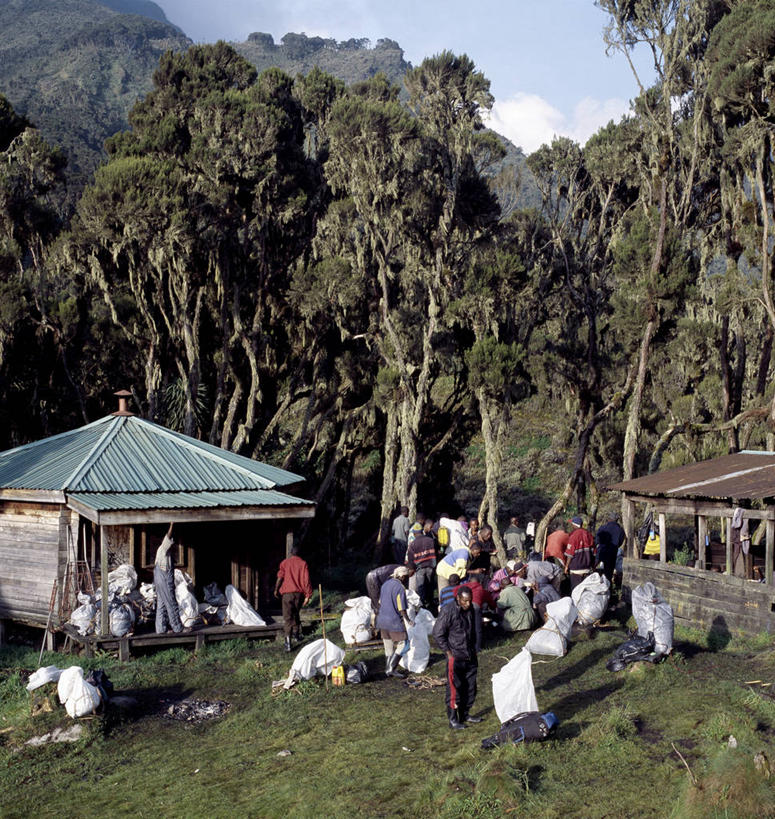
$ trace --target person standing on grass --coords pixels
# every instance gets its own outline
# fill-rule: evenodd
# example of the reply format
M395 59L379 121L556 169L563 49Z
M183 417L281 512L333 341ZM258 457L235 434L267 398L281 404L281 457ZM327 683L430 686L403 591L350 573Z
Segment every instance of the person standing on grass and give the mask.
M518 526L519 520L514 516L510 518L510 524L504 531L502 537L508 558L524 560L526 558L525 539L525 530Z
M608 517L608 521L596 531L596 545L597 543L595 562L596 566L602 563L605 577L612 583L617 560L618 550L626 543L626 535L618 520L618 516L614 514Z
M171 524L161 544L158 548L155 556L154 571L154 583L157 599L156 608L155 629L156 633L166 633L169 625L176 634L184 630L175 593L174 570L174 561L170 552L174 544Z
M585 579L592 572L594 556L594 542L591 533L583 527L583 519L579 516L574 516L569 522L574 529L569 536L566 548L564 571L569 575L571 591Z
M379 612L380 604L380 594L382 586L388 579L392 577L393 573L401 564L391 563L374 569L368 572L365 580L367 592L372 604L373 618L375 618Z
M300 642L302 636L300 613L300 609L309 602L312 596L312 589L310 581L308 564L299 555L299 547L294 544L290 550L290 556L281 562L278 571L274 593L276 598L281 598L286 652L291 652L291 640L293 636Z
M397 564L401 564L404 562L408 543L408 537L411 525L408 517L409 511L408 507L402 506L399 514L394 520L392 526L392 536L391 540L394 554L393 555Z
M386 676L404 676L397 669L398 663L407 645L407 628L415 624L409 617L407 609L406 588L410 574L409 568L399 565L394 571L391 577L382 585L380 593L379 611L376 621L376 625L380 630L386 658Z
M469 713L476 699L478 663L476 648L476 632L471 589L466 586L459 586L454 603L442 607L433 629L433 634L436 644L447 656L446 703L448 720L451 728L457 730L465 728L467 723L480 723L482 718L473 716Z
M433 582L437 561L437 551L435 541L431 534L433 523L432 519L426 519L422 534L418 536L409 544L407 552L407 567L414 572L413 579L413 585L420 598L423 607L427 608L433 603ZM410 580L410 589L412 584Z

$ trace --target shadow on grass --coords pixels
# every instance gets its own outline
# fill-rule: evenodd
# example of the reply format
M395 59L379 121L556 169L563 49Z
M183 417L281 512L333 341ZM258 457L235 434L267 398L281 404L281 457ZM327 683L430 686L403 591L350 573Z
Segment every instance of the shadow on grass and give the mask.
M563 720L571 717L591 704L598 704L624 686L624 679L618 678L608 683L590 689L573 692L555 702L544 702L545 707L555 713L563 725Z
M597 648L586 655L575 664L564 669L559 673L540 686L541 689L548 691L560 686L565 685L571 680L578 678L595 665L604 657L610 656L613 651L610 647L602 648Z

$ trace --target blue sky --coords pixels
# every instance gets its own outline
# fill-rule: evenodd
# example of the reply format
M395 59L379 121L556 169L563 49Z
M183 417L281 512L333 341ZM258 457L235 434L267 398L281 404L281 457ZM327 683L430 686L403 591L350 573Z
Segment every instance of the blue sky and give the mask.
M163 0L156 0L168 17L196 42L213 42L218 39L244 41L252 31L270 32L278 42L289 31L346 40L352 37L389 38L398 41L412 65L444 49L467 54L491 81L491 89L496 100L490 125L529 153L556 134L567 135L583 143L596 129L626 112L637 87L627 62L620 55L606 56L602 33L607 17L588 0L390 0ZM638 66L648 78L648 62L643 54Z

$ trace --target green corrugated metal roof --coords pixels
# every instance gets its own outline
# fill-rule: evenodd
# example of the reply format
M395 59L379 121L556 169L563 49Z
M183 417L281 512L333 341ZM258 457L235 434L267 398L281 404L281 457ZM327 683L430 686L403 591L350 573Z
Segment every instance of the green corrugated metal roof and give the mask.
M70 498L97 512L137 510L139 511L161 509L200 509L230 507L265 506L311 506L312 502L297 498L275 490L243 490L234 492L150 493L74 493L69 495Z
M0 488L63 491L70 493L151 493L236 492L243 490L266 490L303 481L299 475L246 458L176 432L135 416L108 416L78 429L0 453Z

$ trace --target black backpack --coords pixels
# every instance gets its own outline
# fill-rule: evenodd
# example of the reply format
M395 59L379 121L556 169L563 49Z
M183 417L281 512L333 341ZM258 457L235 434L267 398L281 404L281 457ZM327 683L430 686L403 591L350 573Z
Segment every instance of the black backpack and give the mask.
M555 732L558 722L556 716L551 712L542 715L538 712L524 712L513 717L502 724L501 729L498 733L482 741L482 749L489 750L504 744L545 740Z
M606 664L606 669L613 672L622 670L629 664L641 661L656 662L657 658L655 652L655 639L652 632L648 632L648 636L644 637L636 635L632 636L619 646Z

